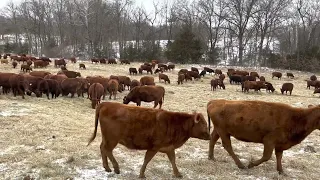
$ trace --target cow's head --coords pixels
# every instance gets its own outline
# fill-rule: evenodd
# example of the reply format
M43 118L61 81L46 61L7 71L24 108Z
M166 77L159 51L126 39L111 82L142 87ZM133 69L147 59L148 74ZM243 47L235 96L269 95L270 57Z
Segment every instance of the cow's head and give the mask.
M124 96L123 100L123 104L129 104L130 100L131 101L128 97L127 99L127 96Z
M201 113L198 113L194 112L194 113L191 120L193 121L193 125L191 131L191 137L197 138L205 140L210 140L210 132L209 132L207 123L204 117Z
M78 72L76 72L76 77L81 77L81 74Z

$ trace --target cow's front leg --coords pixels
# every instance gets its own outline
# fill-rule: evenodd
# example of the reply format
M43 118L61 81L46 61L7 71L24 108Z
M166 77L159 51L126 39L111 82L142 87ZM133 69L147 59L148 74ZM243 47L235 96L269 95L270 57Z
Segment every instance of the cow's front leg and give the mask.
M140 170L140 173L139 178L145 178L145 170L147 165L150 161L155 155L158 151L148 150L147 151L145 155L144 162Z
M179 172L175 162L175 152L174 150L175 149L171 150L166 153L171 163L173 169L174 175L176 178L182 178L182 176L180 172Z

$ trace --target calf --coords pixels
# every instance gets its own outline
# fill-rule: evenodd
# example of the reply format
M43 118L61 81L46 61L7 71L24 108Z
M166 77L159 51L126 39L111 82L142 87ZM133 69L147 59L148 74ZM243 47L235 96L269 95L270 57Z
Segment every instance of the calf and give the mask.
M294 78L294 77L293 73L287 73L287 78Z
M133 67L129 68L129 74L132 75L130 74L135 75L133 74L137 75L137 69L135 68L131 68Z
M262 143L264 147L263 157L256 161L251 161L247 168L251 168L269 160L271 157L274 149L277 162L277 169L279 173L283 173L282 163L281 162L283 151L288 149L304 140L313 130L320 129L320 107L318 106L305 109L306 108L296 108L285 104L260 101L241 101L219 100L213 100L208 102L207 107L209 130L210 131L211 118L214 126L213 132L211 134L209 149L209 159L214 159L214 147L220 137L223 145L238 167L242 169L245 167L233 150L231 144L230 136L242 141L249 142Z
M205 69L204 71L203 69L199 75L200 75L201 78L201 76L204 77L206 73Z
M85 69L86 69L86 68L85 64L81 63L79 65L79 69L82 69L80 68Z
M17 68L16 67L18 63L15 61L13 61L12 64L13 68Z
M178 74L178 82L177 80L178 85L181 84L183 84L184 79L185 81L185 76L182 72L182 74Z
M273 78L274 77L278 77L276 78L281 79L282 75L282 73L280 72L272 72L272 80Z
M141 86L148 85L155 85L154 81L154 77L148 76L143 76L145 77L141 77L140 82Z
M159 73L159 83L162 78L166 84L167 81L170 85L170 80L168 76L162 73Z
M275 89L271 83L267 82L265 82L266 88L267 93L268 92L272 92L272 94L275 90Z
M94 110L95 108L100 102L101 98L104 94L104 88L102 84L98 83L94 83L90 85L88 92L89 99L91 100L91 106Z
M285 92L286 92L287 95L287 91L289 91L291 96L294 85L291 83L284 83L282 86L282 88L280 90L282 94Z
M21 67L21 69L23 72L27 72L30 71L28 72L32 71L32 68L26 64L22 64Z
M120 172L118 163L114 157L112 152L118 143L123 145L130 149L147 150L144 160L144 162L140 170L139 178L145 178L145 170L149 162L154 156L158 152L166 153L171 163L175 177L183 177L178 170L175 161L175 149L180 147L191 137L206 140L210 140L210 135L207 128L207 124L202 114L198 113L189 114L180 112L172 112L164 110L153 109L140 107L134 107L112 102L105 102L98 105L96 109L94 133L90 139L88 145L94 140L96 136L98 123L100 122L102 136L103 138L100 147L101 155L104 167L107 172L112 172L108 164L108 159L111 160L115 173L119 174Z
M136 80L132 80L130 86L130 90L137 86L140 86L140 82Z
M129 94L123 98L123 103L126 104L127 104L132 101L133 102L134 102L138 105L136 106L141 106L141 101L147 102L151 102L154 101L154 108L156 108L159 103L159 109L161 109L164 99L165 91L164 87L160 86L137 86L130 90Z

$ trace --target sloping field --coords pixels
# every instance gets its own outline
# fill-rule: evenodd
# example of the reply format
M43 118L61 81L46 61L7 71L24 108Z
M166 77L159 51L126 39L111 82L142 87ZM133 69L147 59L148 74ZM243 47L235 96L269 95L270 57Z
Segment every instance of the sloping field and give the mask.
M120 166L120 175L104 172L100 155L100 148L101 136L99 131L96 139L90 146L86 146L94 128L94 111L90 106L90 101L85 98L60 97L54 100L27 96L24 100L19 96L5 95L0 94L0 179L21 179L28 177L39 179L137 179L144 157L145 151L129 150L121 145L115 147L114 154ZM283 158L283 165L286 175L278 175L276 168L275 155L269 161L251 169L240 170L223 148L219 140L215 152L216 161L208 161L208 141L191 139L183 146L176 150L177 165L185 179L311 179L320 179L320 131L315 131L300 144L285 152ZM206 118L206 104L210 99L259 100L277 102L281 102L300 107L306 107L310 104L320 104L319 95L313 95L313 90L307 89L305 79L310 77L311 73L293 72L296 79L290 80L285 77L281 80L271 80L271 70L257 70L273 84L277 92L271 93L262 92L245 94L241 92L241 87L237 85L230 85L227 77L225 81L226 90L210 91L210 80L214 77L208 74L202 80L191 82L178 86L176 82L178 69L191 67L191 65L179 65L175 71L166 73L171 80L171 84L158 83L157 75L154 75L156 83L165 87L166 93L163 108L172 111L190 112L194 110L204 113ZM101 75L105 76L114 75L129 75L128 67L139 67L138 62L130 65L105 65L86 63L87 70L79 70L78 64L70 64L66 66L70 70L80 71L83 76ZM173 174L169 160L165 154L158 153L147 166L146 175L147 179L171 179ZM232 138L232 143L235 153L240 156L240 160L247 164L250 160L262 157L263 146L259 144L240 142ZM279 90L283 82L294 82L293 96L280 95ZM0 64L0 72L13 72L18 73L20 69L12 69L10 65ZM129 91L118 94L116 101L122 103L122 99ZM45 70L55 73L60 70L51 66ZM142 106L152 107L154 103L142 103ZM129 76L133 79L141 79L137 76ZM226 73L226 68L221 69Z

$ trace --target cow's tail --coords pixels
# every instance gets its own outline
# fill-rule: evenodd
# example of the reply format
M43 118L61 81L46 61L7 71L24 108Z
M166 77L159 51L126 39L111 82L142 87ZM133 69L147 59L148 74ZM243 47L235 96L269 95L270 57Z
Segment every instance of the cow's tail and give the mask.
M93 133L90 139L89 140L88 144L86 145L89 146L91 142L95 139L97 131L98 124L99 114L101 106L101 104L100 104L96 107L95 120L95 128Z
M208 128L210 134L210 132L211 121L210 116L207 108L207 112L208 122Z

